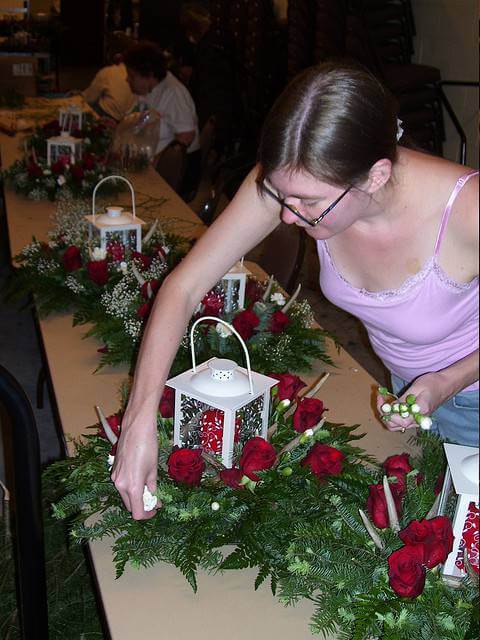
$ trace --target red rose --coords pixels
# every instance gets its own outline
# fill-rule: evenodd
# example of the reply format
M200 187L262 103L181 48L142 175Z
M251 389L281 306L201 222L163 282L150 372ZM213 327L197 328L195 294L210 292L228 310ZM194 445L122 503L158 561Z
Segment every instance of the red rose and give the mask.
M414 598L420 595L423 591L425 582L426 570L423 564L423 560L424 552L423 545L409 545L402 547L391 554L388 559L389 571L388 569L390 587L401 597Z
M241 473L254 481L258 481L259 477L253 472L268 469L273 465L276 460L276 452L274 447L264 439L260 437L254 437L247 441L242 452L239 465Z
M75 164L71 166L71 174L73 179L79 182L83 179L85 174L83 169L80 165L76 164Z
M345 457L343 453L337 449L328 445L315 443L301 463L302 466L309 466L312 472L318 479L323 480L327 475L336 476L341 474L343 465L343 461Z
M238 314L233 320L232 323L233 326L238 332L246 342L253 334L255 327L257 327L260 321L254 312L250 309L246 309Z
M248 278L246 285L245 292L245 296L247 301L252 304L262 299L263 295L265 291L265 287L257 280L253 278Z
M202 458L202 453L201 449L192 449L175 447L167 460L168 472L171 478L177 482L182 482L191 486L198 486L201 480L202 474L205 468L205 463Z
M411 521L408 526L399 533L399 536L406 545L415 545L422 544L425 552L424 563L430 569L446 561L447 557L452 550L454 538L450 520L444 516L439 516L429 520L424 519L420 521L416 520Z
M148 256L136 251L132 251L132 259L134 259L138 266L139 263L141 269L144 270L148 269L151 263L151 258Z
M283 374L270 373L269 376L278 380L280 382L276 385L277 391L277 399L282 400L286 399L293 400L297 395L298 391L307 385L298 376L287 373Z
M271 333L279 333L283 332L290 322L290 318L283 312L278 310L273 313L270 319L269 323L268 328Z
M175 391L172 387L165 386L159 405L159 409L160 413L163 418L169 418L173 417L174 413L175 399Z
M106 418L108 423L114 434L118 437L120 436L121 420L121 414L114 414ZM107 436L102 425L100 424L98 432L99 436L108 440Z
M152 280L144 283L141 287L141 294L143 298L148 300L150 299L148 294L149 290L149 288L152 294L152 298L154 297L160 286L160 282L156 279Z
M83 166L85 170L93 170L95 167L95 159L93 155L89 154L84 154L82 158Z
M107 253L113 261L119 262L123 261L125 257L125 249L124 245L118 242L109 242L106 247Z
M224 308L224 297L221 293L210 291L204 297L201 302L203 306L202 315L208 315L218 317Z
M406 474L412 470L409 460L409 454L407 453L396 455L392 455L384 461L383 466L386 475L389 477L393 476L397 478L397 483L404 491L406 488Z
M65 170L65 163L60 160L57 160L57 161L51 164L51 170L53 174L58 175L63 174Z
M293 427L297 432L301 433L310 428L312 428L317 425L320 420L325 409L322 401L315 398L302 398L298 403L293 418Z
M69 246L63 254L62 259L63 266L66 271L74 271L81 268L82 264L81 253L79 248L75 246Z
M89 261L87 264L87 269L88 277L95 283L100 286L104 285L108 282L109 276L108 267L108 263L106 259L102 260L96 261Z
M367 509L373 522L377 528L384 529L389 527L389 523L387 506L383 484L379 484L375 485L369 485L369 495L367 501ZM397 513L400 515L401 510L403 489L394 484L389 484Z
M150 313L152 308L152 304L151 301L148 301L138 307L136 313L139 318L144 319L148 317Z
M243 475L241 470L237 468L223 469L219 474L220 479L228 486L235 489L244 489L243 485L239 484L241 480Z
M35 178L43 177L43 171L41 167L35 162L31 162L28 166L27 169L29 176Z

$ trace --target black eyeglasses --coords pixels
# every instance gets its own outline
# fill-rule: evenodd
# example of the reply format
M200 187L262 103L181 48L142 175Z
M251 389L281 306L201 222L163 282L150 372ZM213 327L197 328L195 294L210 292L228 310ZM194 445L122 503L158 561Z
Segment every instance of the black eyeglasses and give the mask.
M285 202L285 198L282 198L266 185L265 180L261 181L261 187L264 191L278 202L281 206L286 208L304 222L313 227L323 220L326 216L342 199L350 191L352 187L350 186L343 192L340 195L336 200L323 211L320 215L313 219L309 219L302 215L297 208L292 205Z

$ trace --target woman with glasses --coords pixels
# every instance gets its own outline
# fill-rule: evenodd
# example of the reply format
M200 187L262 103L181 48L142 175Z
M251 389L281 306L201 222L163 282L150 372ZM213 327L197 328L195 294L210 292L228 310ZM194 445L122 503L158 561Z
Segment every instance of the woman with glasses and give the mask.
M320 283L324 294L334 303L360 318L368 331L373 348L391 372L393 389L400 394L414 393L422 412L433 416L435 430L445 439L478 447L478 173L460 165L397 145L397 137L401 135L394 99L373 76L363 70L339 64L327 64L307 70L294 79L274 105L265 122L259 146L257 166L245 180L233 200L164 283L159 293L143 339L112 477L133 518L149 518L152 514L143 511L142 494L145 483L152 492L156 482L156 411L170 367L187 324L200 299L238 259L255 246L281 222L300 226L317 241L320 264ZM396 415L386 425L392 432L416 427L414 420Z

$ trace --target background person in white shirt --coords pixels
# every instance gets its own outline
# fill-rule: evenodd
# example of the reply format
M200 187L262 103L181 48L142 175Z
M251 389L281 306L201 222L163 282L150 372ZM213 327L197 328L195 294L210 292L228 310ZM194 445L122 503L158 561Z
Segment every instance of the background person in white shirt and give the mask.
M127 81L127 70L125 65L122 61L122 56L117 53L113 64L100 69L87 89L83 92L83 96L87 103L101 115L112 119L118 122L135 108L137 100L133 94Z
M159 139L156 150L156 161L169 145L175 144L184 147L187 157L187 167L180 193L185 192L194 187L193 182L198 181L200 166L200 151L198 121L194 102L187 88L171 73L167 71L165 58L161 50L157 45L147 42L140 42L127 51L124 58L127 71L127 79L133 93L141 97L141 102L158 112L160 116L160 124Z

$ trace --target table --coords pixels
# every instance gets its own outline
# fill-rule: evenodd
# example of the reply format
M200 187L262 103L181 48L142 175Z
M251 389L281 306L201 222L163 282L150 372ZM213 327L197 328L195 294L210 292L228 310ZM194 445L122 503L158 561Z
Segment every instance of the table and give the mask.
M161 564L140 572L128 566L120 580L115 580L109 539L90 544L92 561L109 631L113 640L154 640L222 640L227 635L232 640L251 638L308 640L316 637L309 632L308 623L313 607L306 601L293 608L285 608L271 595L267 585L254 592L255 570L228 572L221 576L212 576L199 571L199 589L196 595L175 567ZM96 422L94 404L100 404L107 415L116 411L119 405L118 388L127 375L127 367L108 367L93 375L93 371L98 364L97 343L93 338L81 339L88 327L73 327L71 314L55 315L40 321L40 329L64 436L79 437L88 425ZM374 415L372 407L373 392L378 383L344 350L338 355L332 341L328 340L328 351L337 366L331 367L318 362L310 375L301 377L310 382L326 370L332 374L318 395L329 409L328 420L350 425L359 423L366 436L360 443L367 451L382 460L389 455L409 450L407 443L409 434L392 434L384 429ZM28 201L6 189L5 196L9 237L12 255L18 252L34 236L45 240L54 203ZM135 188L155 196L168 198L168 206L161 207L158 212L160 218L167 213L187 222L198 222L194 214L154 171L132 176ZM16 152L14 140L0 135L5 164L14 159ZM249 268L259 276L263 273L256 265L248 264Z

